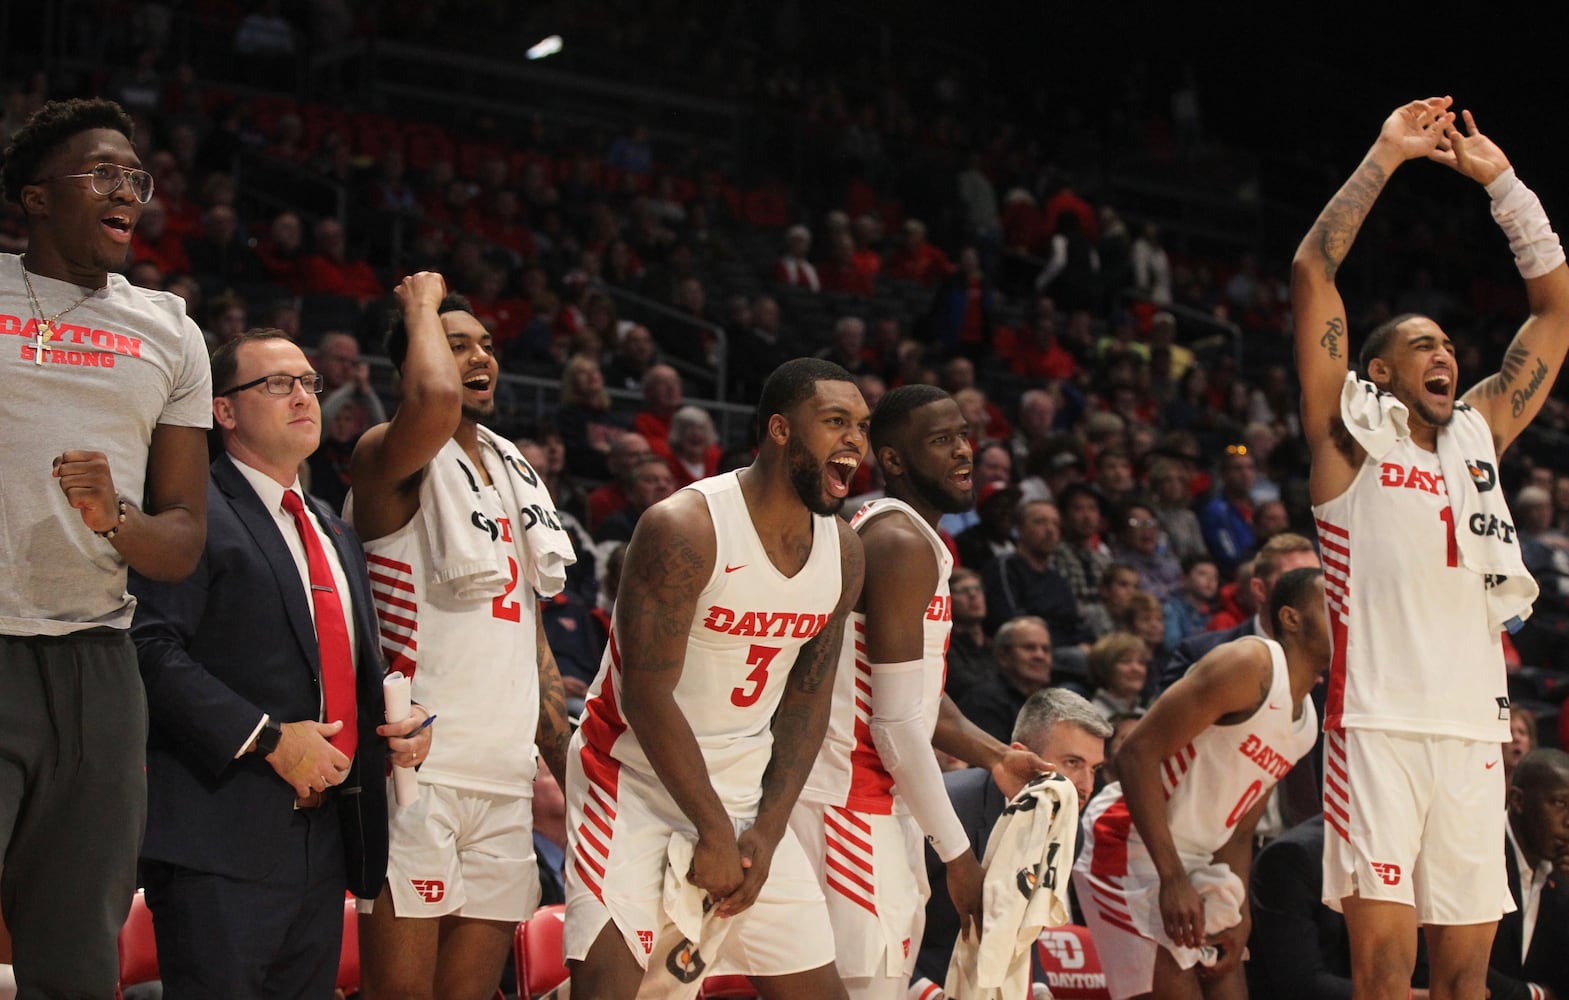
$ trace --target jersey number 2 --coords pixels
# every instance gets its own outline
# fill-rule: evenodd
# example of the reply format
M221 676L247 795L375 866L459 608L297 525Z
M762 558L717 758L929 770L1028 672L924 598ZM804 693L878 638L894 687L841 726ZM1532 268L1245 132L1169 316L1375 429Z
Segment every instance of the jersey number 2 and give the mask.
M495 597L492 602L493 617L510 622L521 622L521 607L520 602L511 598L518 584L518 565L515 559L508 557L509 581L503 593Z
M766 684L770 664L780 651L779 648L752 644L745 662L755 668L746 676L744 683L733 690L731 696L732 705L742 708L750 707L758 701Z

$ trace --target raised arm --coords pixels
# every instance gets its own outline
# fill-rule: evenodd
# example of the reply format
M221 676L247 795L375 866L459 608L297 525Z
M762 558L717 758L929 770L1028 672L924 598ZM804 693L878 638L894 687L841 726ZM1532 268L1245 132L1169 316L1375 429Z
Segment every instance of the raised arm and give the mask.
M462 397L461 374L453 359L438 309L447 289L441 274L421 272L404 278L396 290L408 335L407 354L402 370L401 402L391 420L367 430L355 447L351 470L355 496L353 508L355 530L366 541L386 536L406 524L418 509L417 477L456 430L461 419Z
M802 646L788 676L786 686L772 723L773 744L771 757L763 776L757 817L752 826L741 834L738 845L745 868L745 878L739 889L719 906L721 915L732 916L751 905L766 880L772 855L787 828L789 815L819 752L829 721L835 672L842 647L846 621L860 598L864 574L864 554L860 537L841 520L835 519L839 534L841 561L841 596L826 626Z
M613 640L620 657L622 706L625 717L661 783L697 830L698 838L690 880L719 901L734 892L742 881L741 861L731 820L712 784L697 739L673 696L683 671L689 628L696 611L697 599L713 571L716 549L713 522L704 499L693 491L680 492L646 511L640 518L626 552L614 616Z
M1408 159L1433 155L1453 119L1449 97L1412 101L1393 112L1385 121L1374 144L1358 168L1330 200L1304 238L1293 259L1291 288L1296 358L1301 390L1302 428L1314 458L1310 489L1315 503L1336 496L1348 486L1358 457L1340 452L1333 432L1339 413L1339 394L1350 365L1350 348L1344 304L1335 283L1336 275L1372 206L1395 168Z
M1204 942L1202 901L1189 880L1170 831L1161 776L1161 764L1208 727L1230 716L1249 716L1267 696L1272 675L1268 649L1260 642L1238 640L1215 648L1157 699L1143 722L1133 730L1119 752L1116 763L1129 813L1150 855L1160 879L1160 904L1166 933L1176 944L1199 948Z
M1537 415L1556 379L1569 347L1569 271L1561 245L1537 197L1518 179L1500 147L1477 129L1470 111L1463 113L1464 130L1450 126L1445 147L1436 158L1484 186L1492 201L1492 214L1508 238L1525 285L1530 315L1511 342L1498 372L1478 382L1463 398L1486 418L1494 436L1496 450L1501 454Z

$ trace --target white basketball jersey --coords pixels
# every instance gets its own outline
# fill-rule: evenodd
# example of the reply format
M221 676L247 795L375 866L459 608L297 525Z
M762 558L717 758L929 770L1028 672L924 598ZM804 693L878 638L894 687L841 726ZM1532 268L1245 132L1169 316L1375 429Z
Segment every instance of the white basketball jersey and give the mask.
M1210 726L1161 764L1161 781L1166 794L1168 825L1177 851L1185 857L1208 857L1230 840L1237 822L1315 745L1319 718L1309 696L1294 703L1282 646L1259 636L1236 640L1263 642L1269 650L1273 669L1269 692L1255 713L1242 723ZM1120 783L1113 783L1101 791L1086 810L1086 825L1094 846L1087 866L1092 874L1107 877L1127 875L1130 856L1137 865L1148 865L1148 854L1123 800ZM1300 708L1301 716L1293 721L1295 708Z
M733 817L755 816L763 774L772 754L772 720L800 648L826 626L842 594L838 519L814 515L812 549L803 568L787 578L771 562L751 519L736 473L707 478L685 488L704 495L714 524L717 551L711 576L698 597L696 613L689 628L685 661L673 695L699 744L715 792ZM616 767L625 766L654 781L658 780L637 738L623 718L619 702L624 652L618 644L616 620L600 670L589 690L580 736L586 775L614 798Z
M1314 507L1321 547L1329 618L1334 644L1326 711L1326 728L1374 729L1502 742L1509 740L1507 688L1500 633L1491 626L1483 577L1459 564L1455 523L1438 457L1405 438L1378 459L1369 454L1349 488L1337 498ZM1453 420L1482 420L1473 409L1457 406Z
M497 560L512 567L511 581L505 593L492 598L458 599L450 589L432 586L431 542L419 513L394 533L364 544L384 655L390 669L410 675L412 699L439 717L429 756L418 772L422 782L499 794L530 796L537 766L534 740L538 724L539 684L536 643L537 600L529 584L518 575L516 532L521 531L492 487L475 495L474 501L498 530L494 535L476 519L471 528L499 550ZM431 503L432 477L426 476L420 488L421 504Z
M876 814L893 812L896 789L875 748L871 734L871 673L864 640L865 615L857 610L846 633L836 674L830 722L825 741L801 794L802 800ZM860 532L875 518L896 511L917 525L930 542L938 562L939 580L923 620L923 719L928 735L935 729L945 678L945 660L951 629L949 578L953 564L952 556L940 537L908 504L893 498L878 498L864 504L851 521L851 527ZM868 567L867 573L899 573L899 566Z

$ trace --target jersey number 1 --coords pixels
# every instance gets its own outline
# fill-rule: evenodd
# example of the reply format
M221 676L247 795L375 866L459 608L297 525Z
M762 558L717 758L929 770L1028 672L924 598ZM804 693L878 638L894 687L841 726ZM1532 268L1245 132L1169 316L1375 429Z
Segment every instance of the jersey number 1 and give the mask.
M1439 517L1444 522L1446 529L1447 551L1447 566L1452 568L1458 566L1458 549L1455 531L1453 509L1446 503L1440 510Z
M746 676L744 683L733 690L731 696L732 705L742 708L750 707L758 701L766 684L769 666L780 651L778 648L752 644L745 662L755 668Z

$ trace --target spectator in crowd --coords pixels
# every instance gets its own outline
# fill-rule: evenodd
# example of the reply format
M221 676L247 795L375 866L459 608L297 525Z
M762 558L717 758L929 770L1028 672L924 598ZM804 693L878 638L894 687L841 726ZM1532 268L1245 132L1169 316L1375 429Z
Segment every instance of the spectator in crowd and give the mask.
M872 276L862 269L856 258L853 237L848 233L835 233L832 238L828 260L819 268L822 291L861 297L871 297L875 292Z
M1135 589L1127 595L1119 611L1112 617L1115 630L1135 635L1146 644L1146 662L1159 664L1165 663L1171 651L1165 644L1165 624L1162 604L1155 597L1141 590Z
M315 250L304 262L304 292L340 296L363 304L382 295L382 282L367 262L349 255L343 226L334 218L323 218L317 225L315 231Z
M867 370L863 355L865 343L865 321L856 316L846 315L838 318L834 324L832 339L829 345L816 352L816 357L838 364L853 375L862 374Z
M1255 460L1245 445L1235 444L1227 447L1220 468L1221 487L1198 515L1206 545L1224 575L1230 575L1239 561L1255 547L1252 527L1253 503L1251 492L1255 478Z
M990 637L984 626L987 615L986 597L981 574L971 569L961 566L955 568L950 577L952 627L947 657L947 670L943 692L956 702L975 686L997 674L997 664Z
M566 363L562 373L559 405L556 414L556 422L566 448L568 468L574 475L601 480L610 478L606 459L617 436L626 430L627 422L611 410L611 403L598 362L589 357L575 356Z
M1170 304L1173 300L1172 268L1169 257L1161 242L1161 234L1158 225L1149 222L1141 230L1132 247L1132 263L1135 288L1152 301L1161 304Z
M1101 500L1095 490L1086 484L1079 483L1068 486L1058 494L1057 503L1062 515L1062 544L1053 552L1052 564L1070 583L1082 613L1092 615L1105 608L1100 589L1102 575L1113 561L1109 548L1101 538L1102 518Z
M613 436L606 459L606 469L609 481L595 488L588 494L586 502L586 524L590 532L595 532L603 522L626 505L632 483L631 477L632 469L643 456L653 453L652 446L646 438L634 432L621 432Z
M1138 591L1138 570L1129 564L1112 563L1102 575L1096 593L1096 600L1087 606L1080 605L1085 627L1093 640L1116 630L1131 595Z
M260 261L240 233L236 213L229 205L214 205L202 214L202 228L199 236L187 242L186 248L190 271L217 289L233 287L237 284L256 281L263 273Z
M680 374L670 365L656 365L649 369L643 380L642 387L643 403L632 419L632 429L644 437L656 453L668 458L671 423L674 413L684 404L684 389Z
M1038 617L1025 615L1005 622L997 629L994 639L994 650L998 665L997 675L972 687L957 704L962 713L979 728L1000 740L1008 740L1020 711L1030 696L1051 684L1053 656L1052 638L1046 623Z
M1165 600L1179 588L1183 577L1180 559L1163 547L1160 524L1151 505L1135 501L1124 505L1117 516L1114 555L1118 562L1135 567L1139 574L1139 588L1159 600Z
M618 511L604 520L594 534L595 541L601 546L608 542L629 542L638 519L647 509L675 492L675 479L667 461L656 454L649 454L637 460L630 471L631 486L627 493L627 503Z
M603 370L603 376L608 387L637 392L643 391L645 378L654 368L662 365L658 346L649 328L637 322L625 325L616 338L613 356Z
M808 258L812 240L812 233L805 225L794 225L787 230L785 236L785 252L775 265L774 279L782 285L801 288L814 293L823 289L817 269Z
M986 442L974 447L972 479L979 484L1001 483L1012 484L1012 457L1006 446L996 442ZM961 513L944 515L940 523L941 529L956 537L980 522L979 502L974 510ZM971 429L973 446L975 429ZM979 570L979 564L971 567Z
M1068 581L1052 567L1052 556L1061 541L1061 518L1056 506L1049 501L1025 501L1017 507L1015 549L992 560L981 572L988 610L987 627L993 632L1004 622L1025 613L1045 620L1059 645L1075 645L1089 640L1082 627L1077 602Z
M1056 391L1053 387L1025 389L1019 397L1013 431L1009 444L1014 466L1024 468L1032 450L1051 438L1054 433L1059 406ZM1054 499L1053 495L1044 495L1041 499Z
M229 292L216 297L209 301L207 308L207 325L204 331L210 345L216 346L238 338L248 327L246 302L236 294Z
M1509 710L1511 740L1501 745L1504 777L1506 786L1510 784L1516 767L1523 757L1538 747L1538 733L1535 715L1530 709L1513 703Z
M257 249L257 255L267 276L276 284L296 294L305 290L307 253L304 246L304 230L300 215L290 209L277 213L270 224L268 236Z
M1213 558L1206 554L1186 557L1182 562L1182 578L1180 583L1163 604L1166 633L1164 643L1168 649L1173 649L1183 640L1206 631L1207 624L1213 612L1214 602L1219 589L1219 573Z
M902 242L889 256L885 273L891 278L915 282L933 289L955 269L944 252L928 241L926 224L917 219L907 219L904 224Z
M1032 749L1074 784L1081 810L1093 794L1098 773L1106 759L1104 746L1113 733L1096 708L1075 692L1058 687L1040 689L1027 699L1013 721L1010 735L1014 749ZM984 857L990 833L1008 802L985 769L971 768L944 775L946 789L974 849ZM959 931L959 919L946 892L933 892L925 905L927 916L916 972L936 982L943 981ZM927 845L926 860L929 878L942 878L943 868L934 851Z
M155 264L162 273L179 273L192 271L181 236L167 229L165 207L161 199L155 196L143 207L141 218L132 235L131 247L132 261L149 261Z
M678 489L717 473L722 451L713 421L707 410L697 405L686 405L677 409L672 417L667 441L669 450L667 461L674 478L674 488Z
M960 564L981 573L994 559L1014 551L1013 531L1019 494L1017 489L1004 479L982 481L978 475L973 477L974 481L983 483L977 491L976 508L978 523L958 534L955 538Z
M930 310L931 329L938 345L947 353L957 353L974 360L984 359L990 354L997 304L995 291L988 275L982 270L978 251L972 246L965 246L960 251L957 268L943 278L932 300Z
M1143 639L1132 633L1118 631L1096 640L1087 654L1088 681L1092 691L1092 702L1109 723L1115 716L1137 714L1147 707L1144 701L1145 682L1148 674L1149 652Z
M864 214L856 217L852 224L852 235L855 242L854 259L858 268L869 277L875 280L878 276L884 273L883 250L883 224L875 215Z

